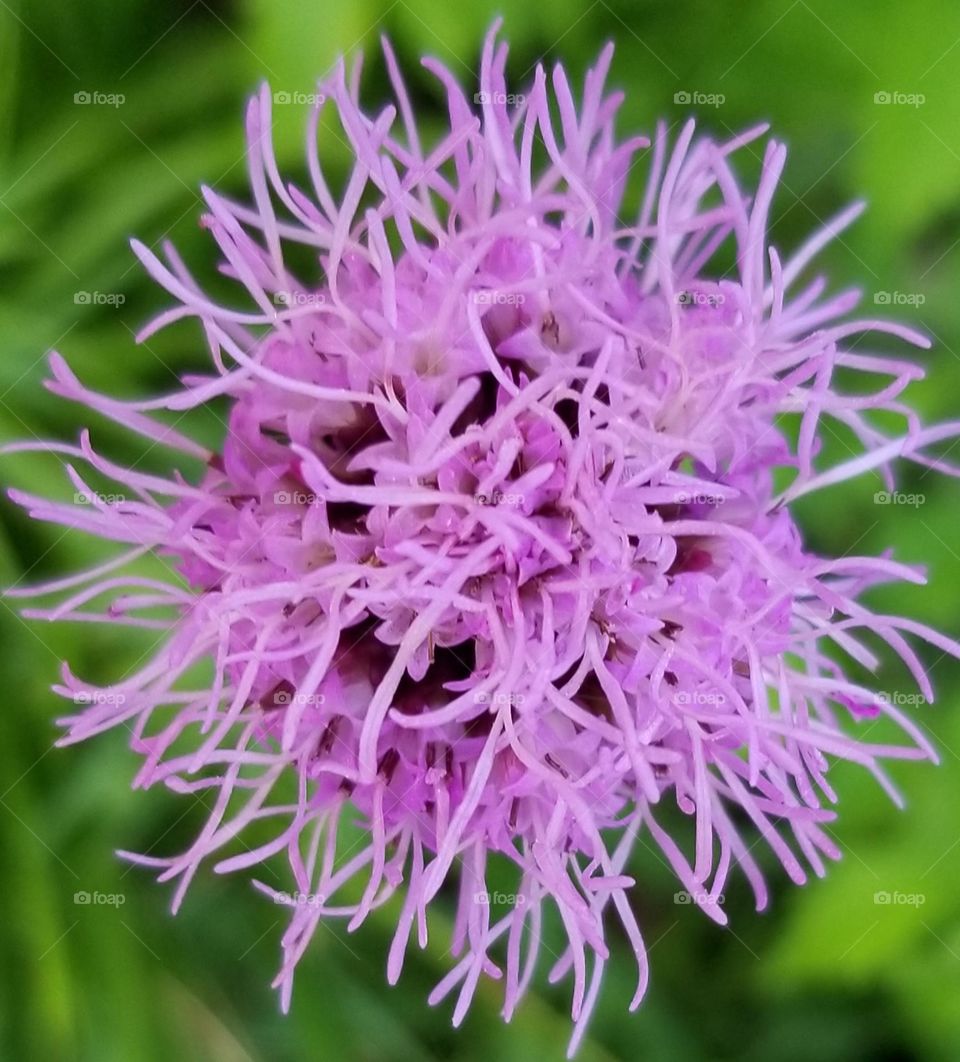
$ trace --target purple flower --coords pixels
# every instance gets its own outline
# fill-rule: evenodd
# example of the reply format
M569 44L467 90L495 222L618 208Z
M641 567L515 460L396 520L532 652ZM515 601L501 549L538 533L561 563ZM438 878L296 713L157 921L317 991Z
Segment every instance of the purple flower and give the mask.
M218 872L248 870L283 852L289 891L256 884L292 911L277 983L288 1006L294 970L321 919L343 919L351 931L396 893L402 899L386 976L398 980L411 933L423 948L433 899L445 888L456 907L452 968L430 997L433 1004L456 992L454 1023L461 1021L482 975L502 979L508 1020L534 977L545 910L557 912L569 940L549 979L572 975L573 1051L595 1004L608 951L603 920L611 907L637 958L636 1007L647 985L647 955L632 905L631 846L642 831L706 915L724 925L721 894L739 868L763 909L768 890L751 850L758 832L797 884L840 854L823 827L835 817L829 767L840 759L862 764L893 797L884 760L936 758L929 742L888 697L845 675L838 658L875 670L877 638L901 657L927 700L934 695L911 637L960 656L960 644L910 619L871 613L857 598L871 585L923 576L887 556L823 558L806 550L788 502L872 470L888 471L897 456L957 474L929 448L960 433L958 422L926 429L899 397L920 369L849 344L850 337L882 331L926 347L916 331L880 320L848 320L859 293L827 294L823 278L801 281L814 255L860 213L848 208L784 260L765 240L769 209L786 157L782 144L768 141L757 188L741 190L731 158L766 132L757 127L723 144L683 132L618 141L613 125L622 96L604 89L612 48L603 50L577 101L562 68L538 72L526 96L509 94L496 25L485 42L476 108L440 63L423 61L446 93L450 129L429 146L422 139L392 51L383 46L397 104L369 116L358 103L359 63L324 80L307 129L308 189L281 179L269 137L271 96L264 86L246 114L251 203L238 203L205 188L207 227L248 304L234 309L206 297L170 245L161 258L135 241L136 255L176 301L142 335L189 316L201 322L214 370L153 401L121 401L88 391L55 354L50 389L172 450L185 465L165 478L112 464L83 433L78 446L56 445L82 505L11 492L32 516L127 545L103 566L18 594L59 595L59 604L28 615L160 628L164 639L148 664L104 688L65 672L57 691L81 706L63 720L68 744L122 725L144 761L135 784L209 795L210 819L188 851L166 858L126 855L177 882L174 907L205 860ZM153 414L188 411L225 397L230 415L222 451L213 454ZM334 195L318 162L317 134L346 140L354 160L342 193ZM858 437L861 451L831 468L817 460L820 430L834 425ZM638 217L621 216L623 190L638 160L649 167ZM868 740L878 713L903 729L902 745ZM168 560L169 580L144 578L136 563L147 552ZM665 830L662 808L674 802L692 821L681 837ZM117 482L117 496L96 494L81 467ZM286 264L294 244L318 261L305 275ZM721 276L714 255L734 249L736 272ZM498 883L513 875L510 894L491 893L492 866ZM242 840L256 822L257 847Z

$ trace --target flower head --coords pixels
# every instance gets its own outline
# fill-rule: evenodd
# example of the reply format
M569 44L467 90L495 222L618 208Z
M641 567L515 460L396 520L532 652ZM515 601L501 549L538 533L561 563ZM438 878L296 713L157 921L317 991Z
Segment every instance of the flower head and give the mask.
M874 468L887 475L896 456L955 473L929 449L960 426L923 427L899 396L921 371L849 343L870 330L926 346L916 331L880 320L848 320L858 293L827 294L823 278L800 283L813 256L860 212L849 208L784 260L766 241L770 205L786 158L782 144L767 142L756 189L739 187L732 158L765 134L759 127L722 144L684 130L619 141L613 127L621 96L604 89L612 48L605 49L577 98L562 69L537 73L525 96L509 94L495 26L485 42L479 91L472 104L443 65L425 60L446 94L450 130L426 146L391 49L384 52L397 103L371 116L359 104L360 63L324 80L307 129L308 189L283 181L270 144L271 96L266 87L249 103L247 126L251 202L241 204L205 188L205 224L248 303L234 309L207 298L171 246L160 256L134 242L146 270L177 300L142 335L185 317L200 321L214 370L153 401L122 402L87 390L56 355L50 388L171 449L186 466L165 478L115 466L89 442L52 448L118 482L121 499L99 497L71 462L69 477L91 500L83 508L13 492L33 516L128 544L114 562L30 591L62 600L33 616L158 626L169 633L140 671L99 688L65 671L58 692L84 705L64 720L68 743L123 725L144 762L136 784L212 794L210 819L188 851L166 858L128 856L176 882L175 906L201 864L238 872L285 853L290 892L257 883L292 910L278 982L288 1005L294 969L321 919L345 919L352 930L395 893L402 897L386 975L396 982L412 932L425 945L432 901L455 882L454 964L430 1001L458 992L453 1019L462 1019L482 974L502 978L508 1019L534 976L545 909L557 911L569 941L550 976L571 974L575 1048L596 1000L608 952L603 921L612 908L638 960L637 1005L647 985L647 953L631 903L630 848L642 830L704 913L723 925L721 894L738 868L763 908L768 894L748 834L759 833L797 884L840 853L823 826L835 816L828 769L839 759L862 764L896 798L882 761L935 756L920 730L886 697L846 675L838 660L877 666L866 635L877 636L905 661L927 699L933 693L911 637L958 655L957 643L909 619L871 613L857 598L874 583L923 577L887 556L823 558L806 549L788 503ZM153 414L196 409L219 397L230 403L222 450L213 454ZM317 157L331 108L354 161L341 193L334 195ZM852 431L862 448L842 464L820 468L817 438L832 420ZM903 744L872 743L855 730L879 712L900 724ZM622 217L624 191L638 161L649 169L638 216ZM169 561L170 581L143 579L134 565L149 550ZM486 877L493 861L513 867L513 892L491 895ZM691 818L689 836L667 832L660 809L674 803ZM359 814L365 833L360 846L343 841L340 823ZM272 827L270 839L249 850L243 832L254 822ZM308 274L287 265L294 244L315 261ZM898 415L902 433L882 433L873 412ZM726 274L714 264L720 249L736 261ZM204 661L213 678L197 686L192 677ZM160 604L175 618L150 618Z

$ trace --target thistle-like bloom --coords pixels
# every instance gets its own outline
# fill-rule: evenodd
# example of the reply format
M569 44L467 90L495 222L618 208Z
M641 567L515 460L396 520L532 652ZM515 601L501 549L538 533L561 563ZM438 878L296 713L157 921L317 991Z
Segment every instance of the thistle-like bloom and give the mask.
M861 764L898 800L881 764L889 758L935 758L931 745L890 699L845 675L840 659L873 670L877 636L905 661L926 699L934 695L912 639L960 655L960 645L913 620L870 613L857 597L874 583L923 577L887 556L823 558L806 550L788 502L874 469L884 472L897 456L955 473L929 449L960 432L960 423L925 429L898 396L921 371L849 343L873 330L926 347L919 333L881 320L847 320L859 293L827 294L824 279L801 280L815 254L860 212L849 208L784 260L766 241L769 208L786 158L782 144L767 142L756 189L740 189L731 157L765 134L759 127L722 144L683 132L618 141L613 124L622 97L605 90L611 47L588 74L578 102L563 70L538 71L526 95L510 95L495 27L484 45L479 90L472 102L440 63L424 60L446 95L450 130L426 146L390 47L384 52L397 103L370 117L359 105L360 62L324 80L307 131L308 189L282 180L270 142L271 96L265 87L248 107L250 203L238 203L207 189L204 223L250 303L237 309L208 299L171 246L160 257L134 242L146 270L177 300L142 335L190 316L200 321L214 370L153 401L123 402L88 391L55 355L51 389L174 451L184 464L167 479L116 466L83 438L60 452L83 507L12 492L34 517L128 544L113 562L28 592L60 595L60 604L31 616L155 626L166 632L150 663L104 688L65 673L57 691L83 706L65 719L67 743L126 726L144 763L135 783L206 795L210 819L188 851L166 858L129 856L177 883L175 907L201 864L242 872L283 853L288 877L257 885L292 910L278 982L288 1006L294 969L321 919L344 919L351 930L396 893L398 922L386 976L397 981L411 934L425 946L432 903L443 890L456 906L452 966L430 1001L458 992L453 1021L462 1020L482 974L503 980L507 1020L535 976L544 914L552 908L569 939L549 978L572 977L573 1050L595 1003L608 953L603 921L612 907L639 965L635 1007L647 986L647 955L633 909L630 849L641 830L707 916L725 923L719 896L739 868L763 909L768 891L751 851L757 831L797 884L840 854L823 828L834 816L829 767L841 759ZM222 451L213 454L153 414L188 411L219 398L230 404ZM335 196L317 160L320 127L348 144L354 161L341 193ZM859 438L861 450L833 467L820 467L818 435L834 421ZM621 217L623 192L638 161L648 170L637 216ZM871 719L882 712L902 728L902 745L870 742ZM169 561L170 582L142 578L134 565L148 551ZM675 803L691 822L680 837L663 828L663 807ZM80 467L116 480L119 500L96 494ZM507 902L487 884L494 862L498 883L513 877ZM736 267L721 276L718 250Z

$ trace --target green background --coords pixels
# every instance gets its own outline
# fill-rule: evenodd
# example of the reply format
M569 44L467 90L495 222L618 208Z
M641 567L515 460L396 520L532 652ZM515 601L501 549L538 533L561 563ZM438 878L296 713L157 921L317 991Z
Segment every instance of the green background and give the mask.
M392 907L347 939L341 925L320 930L300 970L291 1014L283 1019L268 984L279 956L280 913L242 881L201 873L180 916L170 919L165 889L113 857L114 848L177 852L203 820L203 809L187 797L128 791L135 764L119 732L70 750L50 749L62 703L48 691L62 656L94 680L133 666L150 642L116 631L21 622L9 600L0 602L0 648L5 694L0 720L0 1058L17 1060L320 1060L560 1058L568 1036L567 993L539 985L507 1028L499 1021L499 989L485 984L462 1030L450 1029L448 1008L428 1009L424 996L448 965L440 931L425 954L413 950L398 988L384 985ZM134 263L126 238L172 238L201 275L210 276L214 250L198 227L200 182L243 196L243 100L262 78L277 91L309 93L338 51L363 47L371 61L367 97L374 103L385 87L376 39L388 31L408 68L427 129L439 130L440 100L415 57L438 55L467 83L475 77L481 36L496 6L435 0L178 2L131 0L0 0L0 435L75 438L83 413L41 390L44 352L59 348L86 383L127 396L172 388L177 373L205 364L198 332L183 325L137 349L131 333L168 301ZM801 0L752 3L553 0L504 6L513 78L529 77L537 58L560 59L579 77L605 39L617 41L612 79L629 93L619 128L648 130L659 115L676 124L692 109L719 136L766 118L792 151L775 207L775 241L786 249L853 198L867 197L869 213L823 257L837 283L862 283L869 313L878 292L895 292L917 304L895 311L920 323L936 341L912 398L927 420L956 416L960 405L960 10L953 1ZM672 898L677 886L648 848L637 851L635 904L652 952L652 989L638 1014L625 1013L634 971L624 940L615 937L604 993L580 1058L666 1060L955 1060L960 1058L960 722L957 666L937 652L923 650L941 699L909 710L929 727L943 750L942 766L901 765L894 772L909 800L902 815L856 769L837 769L842 818L830 829L845 855L826 881L794 890L769 860L774 909L757 917L739 880L727 890L732 929L723 930ZM932 586L875 594L874 603L960 633L955 589L959 577L956 483L904 466L900 488L925 496L919 507L875 505L876 476L826 492L799 509L811 546L829 553L895 551L899 558L928 565ZM38 581L104 554L104 546L29 521L4 500L0 579ZM289 173L300 175L304 107L276 107L278 155ZM4 457L4 480L65 496L53 462ZM96 437L110 453L159 469L163 459L96 420ZM77 890L124 894L121 908L74 904ZM923 905L877 905L876 891L922 894ZM674 102L681 91L725 97L719 105L688 108ZM74 103L77 92L124 95L120 106ZM878 688L908 692L900 671L885 665ZM923 95L920 105L875 103L877 92ZM122 294L122 305L77 301L79 292ZM845 440L829 438L828 456L843 457ZM757 169L749 150L739 161L746 176ZM197 429L215 439L216 421Z

